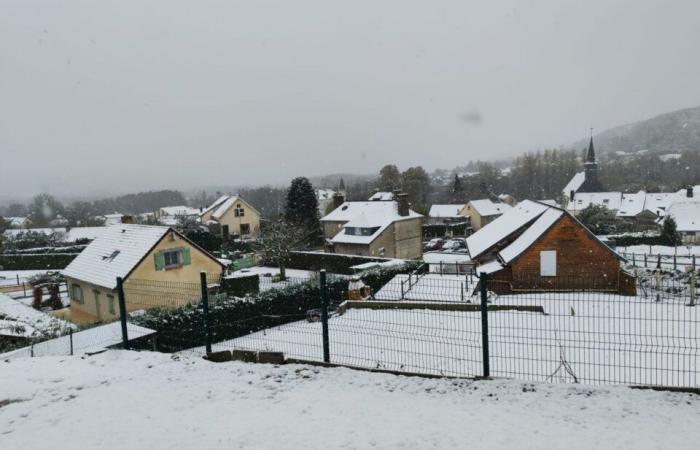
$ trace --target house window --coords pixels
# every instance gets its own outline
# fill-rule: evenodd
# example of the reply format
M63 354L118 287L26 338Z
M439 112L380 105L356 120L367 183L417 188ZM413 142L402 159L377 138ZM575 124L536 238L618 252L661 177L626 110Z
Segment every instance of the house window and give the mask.
M168 249L162 250L154 254L155 262L155 267L157 271L166 269L166 270L188 265L191 263L191 256L189 248L174 248L172 249Z
M78 284L73 284L72 287L72 300L73 300L78 303L84 303L83 291L81 287L82 286L76 285Z
M556 276L556 251L540 251L540 275L544 277L552 277Z
M244 217L244 210L239 203L234 210L234 216L237 217Z
M181 250L172 250L164 251L163 253L165 266L166 268L173 267L181 265Z
M115 315L115 304L114 300L115 300L113 295L107 295L108 307L109 313L113 315Z

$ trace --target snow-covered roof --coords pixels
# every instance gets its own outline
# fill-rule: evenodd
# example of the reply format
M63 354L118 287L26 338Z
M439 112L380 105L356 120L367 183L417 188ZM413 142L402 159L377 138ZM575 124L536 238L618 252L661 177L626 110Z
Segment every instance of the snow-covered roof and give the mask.
M175 206L163 207L159 208L160 214L168 216L196 216L200 213L199 209L186 206L183 205L179 206Z
M476 212L482 216L487 216L500 215L513 208L509 205L504 203L495 203L488 199L481 199L479 200L473 200L469 202Z
M75 227L68 230L65 235L63 239L66 242L75 242L84 239L93 240L95 239L108 229L108 227L102 226L97 226L95 227Z
M581 186L585 181L585 172L583 171L575 174L572 178L563 189L563 194L568 197L571 191L576 192Z
M321 219L322 221L339 222L345 222L342 231L330 240L334 243L353 243L366 244L371 242L385 230L390 225L394 222L404 220L418 218L422 216L414 211L410 210L408 216L401 216L398 212L398 203L394 201L368 201L364 202L345 202L339 207ZM346 234L346 227L361 228L378 228L375 232L370 235L364 236L352 235Z
M394 194L391 192L376 192L368 199L371 201L389 201L394 200Z
M673 193L647 193L646 195L644 209L650 211L655 214L660 215L664 215L666 211L672 202L674 198L677 194Z
M645 210L645 205L647 194L643 191L638 191L640 192L622 194L620 206L617 215L620 217L633 217L641 213Z
M533 221L546 210L550 207L536 202L525 200L476 232L466 239L469 252L472 260L525 225Z
M459 213L464 207L464 204L437 204L431 206L429 213L429 217L440 218L456 218L461 217Z
M126 277L142 259L170 229L169 227L144 225L124 224L110 226L78 255L62 272L66 276L111 289L116 288L116 277Z
M619 210L622 202L622 192L606 192L584 193L577 192L574 197L567 205L567 209L570 211L580 211L592 204L594 205L603 206L613 210Z
M203 215L217 208L231 196L227 195L223 195L218 198L208 207L203 211L199 215Z
M526 250L540 237L565 213L561 210L557 208L549 208L543 213L517 238L509 245L499 252L502 261L507 264Z
M119 321L93 327L72 334L72 342L73 354L79 355L99 352L111 347L122 343L121 325ZM71 336L65 335L60 337L35 344L31 347L25 347L0 355L1 360L21 357L62 356L71 354ZM136 339L157 333L153 330L133 324L127 322L127 333L130 341Z
M429 264L439 264L440 262L447 263L466 263L471 261L469 255L465 253L456 253L434 252L427 252L423 254L423 261Z
M479 265L476 269L476 272L479 274L483 273L490 274L501 270L505 267L501 263L494 259L484 264Z
M663 154L658 156L661 161L665 162L671 160L677 160L681 158L683 154L677 153L669 153L667 154Z
M244 202L248 208L252 209L257 212L253 207L242 198L237 195L224 195L220 197L211 205L201 213L197 213L201 216L213 210L211 218L215 220L219 220L235 203L240 202Z
M666 217L673 217L676 222L678 232L695 232L700 231L700 201L690 199L688 200L683 200L675 201L671 204L666 213Z
M322 200L327 200L332 199L336 191L335 191L331 189L317 189L316 192L317 199Z

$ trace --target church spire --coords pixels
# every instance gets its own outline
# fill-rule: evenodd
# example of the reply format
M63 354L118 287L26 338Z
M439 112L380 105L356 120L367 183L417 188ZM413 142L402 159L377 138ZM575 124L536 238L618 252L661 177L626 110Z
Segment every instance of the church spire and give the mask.
M595 163L595 154L593 142L593 130L591 127L591 135L588 149L585 161L587 163Z

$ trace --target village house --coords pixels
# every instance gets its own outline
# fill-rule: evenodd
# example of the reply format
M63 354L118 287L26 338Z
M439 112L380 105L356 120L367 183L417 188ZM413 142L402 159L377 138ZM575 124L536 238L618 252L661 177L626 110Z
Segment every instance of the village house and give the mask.
M344 254L406 259L419 259L422 254L422 224L423 216L409 209L407 194L398 194L396 201L345 202L321 219L323 229L329 251Z
M206 225L211 224L217 224L221 226L221 236L235 235L243 237L255 236L259 234L261 215L259 211L238 195L223 195L202 212L200 214L201 223Z
M431 206L429 213L429 222L435 224L445 224L466 221L466 217L462 213L466 206L465 204L436 204Z
M695 197L695 192L700 192L700 186L690 186L684 191L679 191L669 206L665 213L665 217L659 218L658 222L660 226L667 217L673 217L676 223L676 227L681 239L684 244L700 244L700 197ZM682 192L686 192L684 196L680 195Z
M579 192L593 193L606 191L598 179L598 166L596 160L593 142L593 137L591 136L589 145L584 162L584 171L576 173L563 189L563 198L565 207L574 197Z
M157 209L154 213L154 217L160 224L164 225L173 226L178 225L178 221L182 219L187 219L198 220L201 211L198 209L182 205L178 206L162 207Z
M79 254L63 271L66 281L70 298L70 320L79 323L104 322L118 319L119 315L116 289L118 276L124 280L125 286L134 280L140 282L167 282L190 283L194 286L198 286L201 271L207 272L212 277L219 277L225 267L218 260L172 228L160 226L122 224L109 227ZM159 305L147 305L127 296L126 301L127 310L131 311ZM199 301L196 296L190 301Z
M511 209L512 207L504 203L496 203L488 199L481 199L469 201L459 214L463 216L468 217L472 228L475 231L480 229L500 216Z
M488 288L499 294L533 291L581 290L608 291L630 296L635 293L635 279L621 269L624 259L594 235L573 216L563 209L534 201L525 201L466 239L471 258L476 264L476 273L486 273L490 280Z

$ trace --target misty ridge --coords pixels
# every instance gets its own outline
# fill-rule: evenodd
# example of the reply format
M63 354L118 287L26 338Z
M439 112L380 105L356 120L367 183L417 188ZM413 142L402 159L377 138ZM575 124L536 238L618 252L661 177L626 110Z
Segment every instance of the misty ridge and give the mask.
M497 198L499 194L507 193L518 199L549 199L561 202L562 188L574 174L582 170L586 141L575 143L572 149L554 148L497 161L470 161L466 164L428 172L420 166L401 168L392 164L377 169L377 175L362 175L345 173L308 177L315 188L344 191L348 201L364 201L376 191L405 190L415 211L426 214L432 204L462 203L474 198ZM695 182L700 169L700 107L667 113L648 120L603 131L595 136L601 170L601 182L612 191L629 192L672 192ZM225 192L235 192L255 204L266 219L273 219L283 212L288 188L282 181L279 185L255 186L221 186L196 190L156 190L88 200L73 200L44 193L27 202L8 202L0 207L0 216L18 216L35 215L48 196L54 213L65 217L71 225L89 224L91 217L118 212L128 214L151 213L161 207L183 204L202 210Z

